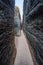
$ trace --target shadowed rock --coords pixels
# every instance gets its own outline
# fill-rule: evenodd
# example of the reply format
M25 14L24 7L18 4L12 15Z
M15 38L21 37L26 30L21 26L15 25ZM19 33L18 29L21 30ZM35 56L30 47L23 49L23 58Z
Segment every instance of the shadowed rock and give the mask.
M43 0L38 0L40 1L36 0L30 0L32 1L28 0L26 1L24 0L24 16L23 14L24 18L23 21L24 19L24 31L26 34L27 39L30 40L30 44L33 50L33 52L35 56L35 58L37 62L39 65L43 65ZM28 4L28 5L27 6L27 4Z
M14 61L16 56L16 50L14 40L14 4L11 3L13 3L13 0L12 1L10 0L5 0L7 1L3 0L0 0L0 65L14 65Z

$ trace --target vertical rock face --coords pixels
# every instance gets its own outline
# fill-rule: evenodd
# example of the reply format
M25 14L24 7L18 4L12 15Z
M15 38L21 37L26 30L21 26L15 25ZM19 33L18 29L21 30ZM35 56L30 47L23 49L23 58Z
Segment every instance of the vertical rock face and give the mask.
M14 0L0 0L0 65L14 65L15 56L16 54L16 50L14 40L14 8L15 2L14 1L16 0L12 1ZM13 4L12 5L12 3L13 3Z
M29 41L30 39L30 45L32 46L35 57L36 61L37 61L38 65L43 65L43 0L26 0L28 2L25 2L25 0L24 0L24 6L23 10L24 8L24 15L23 13L24 19L23 18L24 22L24 31L26 35L26 36L28 39ZM31 2L30 3L30 4L27 3ZM26 13L27 11L27 15ZM27 4L28 4L28 5L27 6ZM28 7L29 7L29 8L28 9ZM29 12L28 13L28 11L29 11Z
M14 25L15 35L19 35L18 36L20 35L21 23L21 18L20 14L19 7L15 6L15 13L14 20L15 18Z

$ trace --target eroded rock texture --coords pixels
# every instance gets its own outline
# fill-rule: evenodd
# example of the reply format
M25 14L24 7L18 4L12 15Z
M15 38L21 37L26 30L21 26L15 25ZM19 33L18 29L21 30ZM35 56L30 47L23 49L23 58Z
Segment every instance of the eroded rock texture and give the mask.
M16 54L16 50L14 40L14 6L15 2L14 1L16 0L12 1L14 0L0 0L0 65L14 65L14 62Z
M36 61L37 61L38 65L43 65L43 0L38 1L40 0L36 1L38 0L24 0L24 9L23 7L24 11L24 15L23 16L24 20L23 18L24 23L23 27L24 25L24 31L26 35L26 36L30 42L31 47L32 46L35 57ZM30 5L29 3L30 1Z

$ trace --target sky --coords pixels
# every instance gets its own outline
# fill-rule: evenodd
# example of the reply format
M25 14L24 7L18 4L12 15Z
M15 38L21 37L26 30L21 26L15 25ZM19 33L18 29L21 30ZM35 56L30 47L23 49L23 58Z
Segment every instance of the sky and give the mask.
M18 6L20 9L21 18L22 18L23 12L23 0L15 0L15 6Z

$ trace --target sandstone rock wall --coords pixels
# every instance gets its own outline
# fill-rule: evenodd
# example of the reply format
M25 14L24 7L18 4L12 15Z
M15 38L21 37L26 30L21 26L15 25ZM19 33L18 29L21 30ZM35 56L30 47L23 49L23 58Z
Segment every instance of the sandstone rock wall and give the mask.
M15 5L15 2L13 3L13 0L0 0L0 65L14 65L15 56L16 56L16 48L15 48L15 43L14 43L14 5ZM13 3L13 4L12 3Z
M32 3L29 0L27 0L27 2L25 2L25 0L24 1L25 3L24 3L24 13L23 16L24 16L23 22L24 22L24 25L23 25L24 27L23 27L24 29L23 29L26 35L27 39L30 41L30 44L33 49L33 52L34 52L35 58L38 64L38 65L43 65L43 12L42 11L43 11L43 4L42 4L43 3L42 0L40 0L40 2L37 3L37 2L36 3L37 5L34 4L35 2L32 0L31 1L33 1L33 6L30 6L30 9L26 7L29 7L29 4L28 5L26 3L29 3L29 2ZM38 4L41 3L40 7ZM28 9L26 10L26 8ZM29 11L28 13L27 11ZM27 14L25 12L27 12ZM35 5L35 6L34 6ZM42 6L41 5L42 5ZM34 6L34 7L33 6Z

